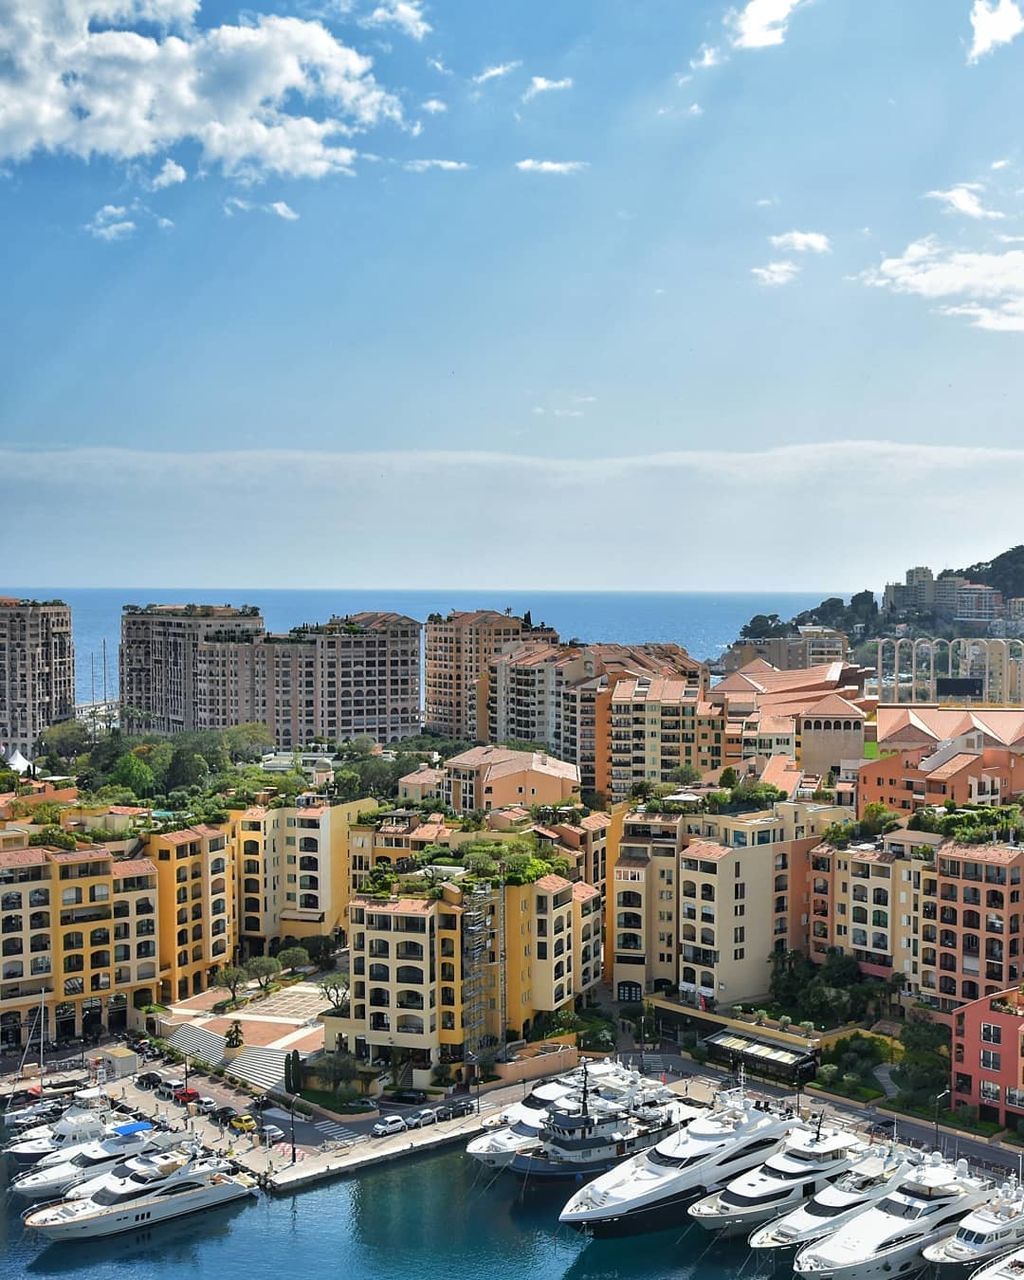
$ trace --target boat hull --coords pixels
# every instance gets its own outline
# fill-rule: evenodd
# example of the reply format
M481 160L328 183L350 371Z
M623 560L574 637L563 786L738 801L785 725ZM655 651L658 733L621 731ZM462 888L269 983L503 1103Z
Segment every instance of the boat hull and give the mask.
M27 1218L25 1224L48 1240L55 1242L79 1241L103 1238L135 1230L143 1230L167 1221L231 1203L254 1194L253 1188L239 1183L225 1183L180 1200L170 1199L158 1203L154 1201L125 1205L122 1209L92 1217L64 1222L58 1221L40 1225Z

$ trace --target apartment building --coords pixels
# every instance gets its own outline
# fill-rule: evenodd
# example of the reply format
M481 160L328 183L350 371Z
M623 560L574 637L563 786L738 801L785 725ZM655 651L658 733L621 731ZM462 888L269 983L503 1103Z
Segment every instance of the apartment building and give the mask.
M971 1108L981 1120L1019 1132L1024 1131L1024 996L1017 985L982 997L964 1005L955 1012L952 1020L951 1093L954 1108Z
M265 634L263 620L255 606L242 607L187 604L165 604L144 606L125 605L122 612L120 659L121 722L127 728L167 733L246 722L244 718L232 719L231 677L225 674L224 685L211 696L208 681L197 687L197 649L200 643L216 639L230 646L249 643Z
M810 853L830 824L849 816L840 806L788 800L768 810L734 814L701 813L693 805L690 812L668 813L639 809L625 816L617 859L609 875L605 952L617 998L632 1001L651 991L677 992L681 1001L702 1008L760 998L768 991L770 951L805 946L808 904L807 883Z
M573 803L579 796L579 770L577 766L535 751L519 751L493 746L474 747L449 759L444 766L440 797L446 808L457 814L485 812L515 804L554 806Z
M526 885L458 883L459 869L452 869L452 878L436 892L406 880L400 894L386 900L358 894L348 905L353 979L349 1007L341 1016L324 1016L326 1046L375 1064L396 1063L420 1087L433 1082L433 1070L442 1064L464 1074L480 1052L527 1034L538 1015L569 1007L600 979L600 900L597 891L550 874Z
M485 609L470 611L452 611L445 618L438 614L429 616L425 628L425 725L430 730L451 738L476 739L479 732L478 683L492 661L507 648L525 639L558 642L557 633L548 627L533 627L530 618Z
M313 795L299 797L297 805L280 807L253 806L231 814L228 830L235 857L235 883L240 951L244 957L266 954L272 945L285 940L335 934L346 923L350 878L349 855L350 828L360 814L377 807L372 799L330 805Z
M156 866L146 857L118 857L114 849L99 845L68 852L39 846L0 849L0 1048L17 1049L31 1040L61 1038L121 1030L126 1026L129 1000L137 1008L157 999L160 931Z
M812 625L799 627L797 634L738 640L727 651L724 661L726 671L738 670L759 657L781 671L803 669L837 661L846 662L849 651L849 640L845 633L829 627Z
M75 715L75 660L70 607L61 601L37 601L0 596L0 750L15 751L30 759L35 755L38 741L48 727Z
M862 815L867 805L881 803L892 811L910 813L925 805L974 804L997 806L1009 802L1024 790L1024 758L1004 747L986 747L981 733L968 733L948 740L937 749L922 747L892 752L860 765L856 781L858 814Z
M234 851L225 829L200 824L172 832L144 834L143 845L147 858L156 866L159 921L159 1002L165 1004L207 991L216 970L237 960L238 920L235 895L236 872Z
M121 672L122 714L126 722L168 733L196 729L220 729L251 722L268 724L280 749L300 747L315 738L337 741L362 736L389 743L419 733L420 623L403 615L386 612L365 612L297 628L285 634L267 634L256 609L187 605L126 607L122 619Z

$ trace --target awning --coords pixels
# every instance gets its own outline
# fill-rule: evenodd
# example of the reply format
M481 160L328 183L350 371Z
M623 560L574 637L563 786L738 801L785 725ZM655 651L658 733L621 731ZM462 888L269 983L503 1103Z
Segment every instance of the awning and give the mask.
M115 1132L120 1136L127 1136L151 1130L153 1126L150 1122L144 1121L138 1121L124 1124L116 1127Z
M730 1052L757 1062L772 1062L782 1066L793 1066L812 1057L809 1052L786 1048L730 1030L724 1030L707 1038L707 1042Z

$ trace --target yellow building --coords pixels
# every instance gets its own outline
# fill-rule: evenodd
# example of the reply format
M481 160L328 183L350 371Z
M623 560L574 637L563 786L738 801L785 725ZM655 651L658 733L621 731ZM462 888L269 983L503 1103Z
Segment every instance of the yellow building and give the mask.
M481 1053L495 1050L505 1039L527 1036L538 1015L569 1007L600 979L600 897L596 889L550 874L524 885L468 881L462 868L445 868L452 878L437 885L428 872L406 879L393 897L355 895L349 906L352 987L347 1011L324 1016L327 1049L352 1052L359 1060L381 1065L400 1062L402 1079L421 1087L431 1082L436 1068L447 1065L457 1076Z
M68 851L39 847L3 850L0 859L0 1046L13 1049L39 1037L41 1016L44 1040L122 1030L126 1026L129 1000L138 1007L156 999L158 967L159 921L157 910L157 869L148 858L116 858L108 847L94 846Z
M368 799L332 805L313 797L299 797L296 806L275 807L257 806L232 813L228 825L235 858L236 886L241 950L245 956L265 954L272 942L333 934L345 925L350 883L350 828L362 812L375 810L376 802Z
M170 1003L208 989L216 969L236 960L238 942L238 919L235 903L235 876L234 853L226 830L204 825L198 825L167 833L148 833L143 837L146 854L156 866L158 881L160 1003Z

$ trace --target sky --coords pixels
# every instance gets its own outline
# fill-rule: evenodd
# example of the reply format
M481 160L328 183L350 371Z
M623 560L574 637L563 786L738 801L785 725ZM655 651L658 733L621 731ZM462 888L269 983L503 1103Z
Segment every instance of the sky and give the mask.
M1020 541L1019 498L1024 476L1024 0L251 0L0 0L0 489L8 547L19 546L18 581L68 585L684 589L876 587L914 563L960 568Z

